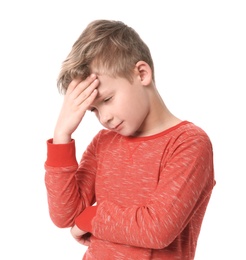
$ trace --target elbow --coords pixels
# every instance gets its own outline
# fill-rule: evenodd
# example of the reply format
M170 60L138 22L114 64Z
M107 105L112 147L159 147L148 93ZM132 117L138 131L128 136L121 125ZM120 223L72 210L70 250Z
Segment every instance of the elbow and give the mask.
M157 242L152 244L150 248L153 249L160 250L165 248L170 244L168 243L167 242L163 240L164 241L160 240L158 241Z
M140 236L146 238L142 240L142 245L140 246L147 248L159 250L165 248L171 244L174 241L175 237L174 232L167 232L167 230L165 229L161 230L156 228L154 229L150 229L149 232L145 232L145 234Z
M50 215L50 217L54 225L59 228L69 228L73 226L74 226L74 221L67 219L63 217L55 216Z
M157 237L153 237L153 238L148 240L147 242L146 240L143 246L147 248L159 250L165 248L171 243L167 238L168 237L161 237L158 235Z

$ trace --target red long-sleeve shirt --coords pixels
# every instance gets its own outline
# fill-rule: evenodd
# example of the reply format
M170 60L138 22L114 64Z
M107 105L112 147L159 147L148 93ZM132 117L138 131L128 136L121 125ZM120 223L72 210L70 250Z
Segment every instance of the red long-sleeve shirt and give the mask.
M48 151L45 166L46 172L45 176L48 198L49 210L52 221L59 227L70 227L76 223L79 228L92 233L90 245L83 259L104 260L130 259L153 260L162 259L189 260L194 259L197 241L205 212L215 183L213 168L213 152L211 143L208 136L202 129L187 121L183 122L158 134L145 137L126 137L108 130L101 130L94 138L85 151L79 164L76 161L74 140L67 144L52 144L51 138L47 143Z

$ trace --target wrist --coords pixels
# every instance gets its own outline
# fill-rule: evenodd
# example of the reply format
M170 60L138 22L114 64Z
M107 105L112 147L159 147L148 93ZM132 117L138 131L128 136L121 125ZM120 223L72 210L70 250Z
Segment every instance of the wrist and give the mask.
M63 134L59 133L61 134L55 132L53 138L53 144L65 144L71 142L71 139L72 141L71 135Z
M55 167L60 167L73 166L77 168L76 151L75 146L75 142L72 138L71 142L64 144L55 144L54 146L53 139L49 139L48 141L47 139L47 159L45 163L50 166Z

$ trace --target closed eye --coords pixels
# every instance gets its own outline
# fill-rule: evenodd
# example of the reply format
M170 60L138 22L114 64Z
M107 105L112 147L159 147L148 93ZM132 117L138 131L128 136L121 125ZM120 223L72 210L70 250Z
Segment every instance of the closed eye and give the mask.
M109 98L105 98L105 99L101 101L104 103L110 102L109 101L113 98L111 97L107 97ZM96 108L95 107L91 107L90 109L89 107L89 111L94 112L96 112Z
M112 97L111 97L104 99L103 102L105 103L111 100Z

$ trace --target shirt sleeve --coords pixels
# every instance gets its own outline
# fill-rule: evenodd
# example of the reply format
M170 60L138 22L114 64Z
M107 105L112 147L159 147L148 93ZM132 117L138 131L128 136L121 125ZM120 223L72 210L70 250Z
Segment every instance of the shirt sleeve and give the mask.
M47 158L45 164L45 179L50 217L55 225L62 228L71 227L75 224L75 218L86 208L94 204L95 202L95 179L97 163L95 154L97 139L97 135L88 146L82 157L79 165L76 159L75 141L73 140L66 144L53 144L51 138L47 142Z
M75 147L75 141L73 140L70 142L66 144L53 144L53 139L49 139L47 142L47 159L45 163L46 166L55 167L57 166L60 167L72 166L73 165L77 166L77 163L75 153L76 152Z
M89 206L91 207L87 207L75 220L75 223L81 230L86 231L91 233L92 231L92 221L96 214L97 208L97 206Z

